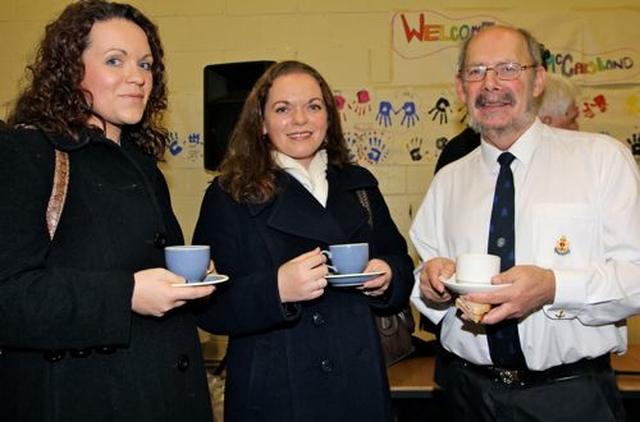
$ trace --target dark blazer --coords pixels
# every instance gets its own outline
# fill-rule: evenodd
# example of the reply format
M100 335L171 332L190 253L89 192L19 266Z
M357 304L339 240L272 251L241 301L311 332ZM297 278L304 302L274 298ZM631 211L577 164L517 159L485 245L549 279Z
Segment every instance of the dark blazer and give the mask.
M227 377L225 395L225 421L282 421L293 422L392 421L388 383L372 310L391 310L407 303L413 281L413 267L405 241L392 220L374 177L364 168L351 166L342 171L330 166L328 170L329 191L326 210L297 180L284 173L277 179L278 193L270 202L259 205L237 204L213 181L204 198L193 241L211 245L213 258L220 273L230 274L230 281L220 286L211 298L211 303L199 319L200 326L210 332L230 335L227 356ZM393 277L389 294L381 300L370 298L352 288L327 287L323 295L316 300L283 306L278 293L277 272L280 265L303 253L318 247L325 249L331 243L370 242L370 256L385 260L392 267ZM354 194L356 189L367 189L375 223L372 231L367 221L368 215Z
M0 420L9 422L88 421L211 421L212 417L204 367L194 318L184 306L160 319L140 316L131 312L134 271L164 265L163 245L183 242L181 231L171 208L166 184L154 160L123 139L122 148L103 138L94 138L75 148L64 138L47 137L41 131L24 129L0 133L1 164L0 169L0 387ZM62 216L54 239L50 242L45 223L45 208L50 195L54 168L52 143L70 150L70 184Z
M436 173L444 166L466 155L481 145L481 135L469 127L466 127L463 131L449 140L441 152L437 161L435 169Z

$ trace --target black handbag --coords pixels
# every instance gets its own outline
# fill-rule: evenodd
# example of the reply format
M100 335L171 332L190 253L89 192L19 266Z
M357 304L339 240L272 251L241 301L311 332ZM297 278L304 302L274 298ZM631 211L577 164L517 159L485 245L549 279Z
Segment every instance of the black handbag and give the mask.
M411 355L415 350L412 334L415 328L415 323L411 307L408 303L400 312L386 316L382 316L376 315L375 317L381 343L385 364L388 367ZM355 192L359 201L367 211L369 216L369 225L373 225L373 217L367 193L365 190L358 190Z
M408 306L401 311L395 314L388 316L375 316L386 366L388 367L411 355L415 349L412 336L415 326L414 320L410 306Z

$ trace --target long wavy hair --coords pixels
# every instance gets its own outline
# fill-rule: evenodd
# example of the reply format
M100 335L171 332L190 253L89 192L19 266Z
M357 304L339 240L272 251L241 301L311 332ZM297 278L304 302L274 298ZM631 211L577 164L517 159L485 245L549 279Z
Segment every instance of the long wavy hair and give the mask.
M344 169L350 162L349 151L342 130L339 111L331 88L317 70L307 64L297 61L283 61L273 65L258 79L246 100L237 123L231 135L228 148L220 166L220 182L222 189L228 192L237 202L254 203L264 203L276 194L275 177L282 171L273 160L271 152L274 148L269 138L263 134L264 113L268 94L275 80L283 75L303 73L312 76L319 84L327 110L328 124L325 141L321 147L327 150L328 163Z
M167 108L167 91L163 49L156 25L138 10L130 5L98 0L80 0L66 7L56 20L47 25L44 36L40 43L33 63L27 66L28 86L20 93L8 118L8 123L13 126L21 124L36 126L48 132L67 135L77 142L83 142L83 133L103 133L102 129L88 123L93 114L91 108L91 96L81 85L85 75L85 68L82 56L88 45L90 32L96 22L118 19L128 20L140 27L146 34L153 58L152 70L153 86L141 121L134 125L127 125L122 128L122 135L137 144L142 150L158 159L162 158L168 142L168 131L162 125L162 117Z

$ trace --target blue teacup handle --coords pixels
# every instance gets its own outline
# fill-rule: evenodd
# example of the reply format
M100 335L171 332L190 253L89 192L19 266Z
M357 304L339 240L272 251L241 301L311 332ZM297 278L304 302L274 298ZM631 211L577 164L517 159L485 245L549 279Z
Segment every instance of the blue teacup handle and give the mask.
M336 274L338 273L338 271L336 267L332 265L326 264L325 265L329 270L331 273ZM327 257L329 259L331 259L331 252L327 250L322 250L321 253Z
M328 271L332 274L338 274L337 268L331 265L325 264L325 266L330 270Z

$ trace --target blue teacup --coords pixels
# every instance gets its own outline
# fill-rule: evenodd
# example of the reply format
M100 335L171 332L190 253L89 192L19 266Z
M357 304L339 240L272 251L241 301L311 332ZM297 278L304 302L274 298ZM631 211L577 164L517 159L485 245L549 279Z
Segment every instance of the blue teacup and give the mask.
M177 246L170 246L165 248L165 257L166 265L168 270L185 278L187 283L193 283L202 281L205 277L209 265L210 257L210 247L207 245L179 245Z
M369 260L369 247L368 243L352 243L350 244L340 244L330 245L328 251L323 249L322 253L326 255L331 260L331 265L326 265L333 273L340 274L357 274L363 272Z

